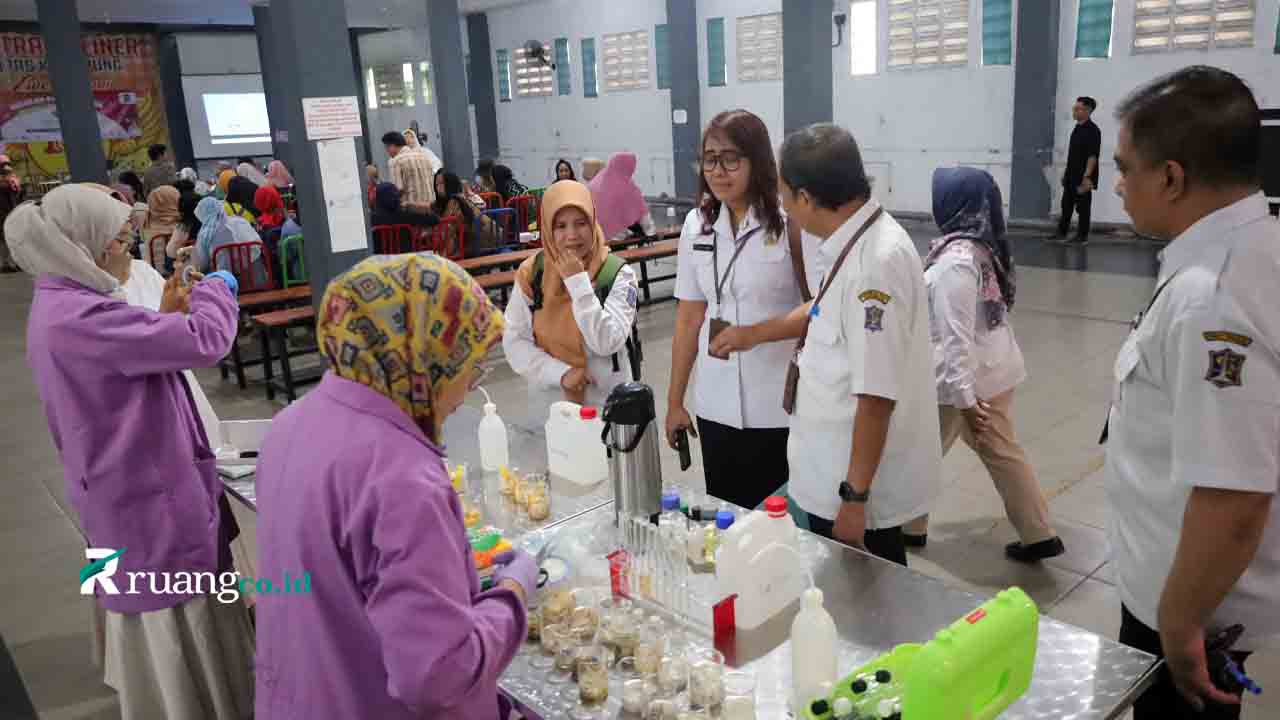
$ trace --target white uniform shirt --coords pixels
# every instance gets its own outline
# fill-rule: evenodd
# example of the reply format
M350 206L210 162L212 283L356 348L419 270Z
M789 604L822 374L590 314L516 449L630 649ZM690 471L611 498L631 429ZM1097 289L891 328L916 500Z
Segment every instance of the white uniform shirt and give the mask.
M981 270L978 260L968 248L948 248L925 273L925 283L928 288L935 373L939 404L964 409L974 407L978 399L987 400L1014 388L1026 379L1024 359L1015 338L1008 313L1002 323L994 328L989 328L980 294ZM967 240L954 241L973 247Z
M624 265L619 271L603 306L596 295L590 278L586 272L567 278L565 284L573 300L573 315L585 342L588 357L587 370L594 382L586 391L586 404L600 406L614 387L631 379L631 370L625 347L635 320L638 298L636 275L630 266ZM505 313L506 325L503 338L504 353L510 366L529 381L532 413L544 421L551 403L565 399L560 381L571 366L552 356L536 344L533 329L532 299L525 296L520 286L515 284ZM618 371L614 373L612 356L618 354Z
M700 331L695 369L693 410L696 416L737 429L786 428L790 421L781 406L786 373L795 346L792 340L762 344L745 353L733 352L726 361L712 357L707 352L710 319L719 317L734 325L756 324L790 312L803 303L796 280L787 235L776 236L763 227L750 238L731 270L727 269L737 246L727 208L721 211L711 235L702 235L702 214L696 208L687 215L679 243L675 297L681 301L707 302L706 316ZM722 279L728 270L722 293L723 307L718 307L712 247L715 247ZM738 237L743 237L761 224L752 208L740 222ZM816 238L804 237L806 257L816 252Z
M1113 370L1116 382L1107 443L1106 488L1114 512L1108 536L1120 595L1126 607L1149 628L1157 628L1157 609L1180 539L1185 508L1194 486L1275 494L1280 486L1280 228L1269 217L1265 197L1259 193L1201 219L1164 249L1157 287L1168 283L1121 349ZM1242 622L1247 629L1238 649L1256 649L1264 638L1280 633L1280 502L1273 502L1268 526L1254 560L1211 619L1211 629Z
M907 232L887 212L868 229L849 254L810 323L806 343L798 361L801 371L788 449L791 472L790 493L802 510L832 520L839 510L838 486L847 479L857 394L871 395L895 400L883 453L872 487L866 515L868 529L893 528L929 511L940 489L941 454L928 305L921 260ZM816 262L826 269L832 267L846 243L879 206L871 200L822 244Z

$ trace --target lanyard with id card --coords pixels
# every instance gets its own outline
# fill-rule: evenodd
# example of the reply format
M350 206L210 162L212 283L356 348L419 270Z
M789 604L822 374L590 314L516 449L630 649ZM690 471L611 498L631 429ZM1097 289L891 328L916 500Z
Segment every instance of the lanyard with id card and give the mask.
M763 226L757 226L746 233L736 241L735 251L732 256L723 276L720 275L718 267L718 242L713 242L712 248L713 262L713 278L715 283L716 305L716 316L709 321L708 344L708 355L721 360L729 360L729 354L717 355L710 350L711 343L717 335L729 327L730 323L722 318L723 308L723 288L732 272L734 265L750 239L761 230Z

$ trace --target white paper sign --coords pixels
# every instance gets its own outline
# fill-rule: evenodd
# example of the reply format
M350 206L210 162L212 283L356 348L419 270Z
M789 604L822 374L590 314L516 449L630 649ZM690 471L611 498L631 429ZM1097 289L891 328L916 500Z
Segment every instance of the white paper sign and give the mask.
M360 119L358 102L356 96L339 96L335 97L302 98L307 137L308 140L315 140L361 136L363 131Z
M364 217L354 138L341 138L316 142L323 194L328 221L332 253L368 249L368 234Z

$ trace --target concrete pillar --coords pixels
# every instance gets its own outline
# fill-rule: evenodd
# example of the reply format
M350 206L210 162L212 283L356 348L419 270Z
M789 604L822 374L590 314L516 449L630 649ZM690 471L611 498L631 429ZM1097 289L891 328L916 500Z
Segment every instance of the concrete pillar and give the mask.
M493 53L491 45L486 14L481 13L466 15L470 53L469 84L472 104L475 109L479 158L495 159L499 156L500 150L496 113L496 102L494 90ZM471 175L471 168L467 168L466 177ZM462 172L458 172L459 176L464 176Z
M673 114L672 131L674 190L677 197L696 198L700 188L698 164L701 147L700 76L698 72L698 43L697 0L667 0L667 21L671 68L687 70L671 73L670 97ZM677 122L674 116L683 111L683 122Z
M286 129L286 97L294 97L285 92L280 75L281 64L277 56L279 37L273 23L271 9L267 4L255 4L252 9L259 56L259 61L272 138L272 156L282 161L292 170L294 163L291 156L291 138Z
M1017 2L1011 183L1008 189L1011 217L1026 219L1049 218L1054 190L1045 178L1045 168L1052 165L1055 133L1060 15L1060 0L1047 0L1042 3Z
M328 282L369 255L368 207L363 190L363 168L360 163L360 140L355 137L356 153L353 170L364 212L363 235L358 241L362 249L334 253L326 198L324 192L316 141L308 140L302 99L312 98L358 96L359 88L354 75L344 0L271 0L270 15L274 37L276 66L284 118L284 130L288 133L293 174L297 184L297 196L305 240L306 262L314 304L318 307ZM338 242L355 240L343 237Z
M107 178L106 162L86 57L83 52L81 27L75 3L68 3L63 0L37 0L37 13L42 36L45 42L49 76L52 84L64 147L72 180L76 182L104 182Z
M783 0L783 47L784 135L818 122L831 122L833 117L832 5L827 2L815 2L811 0ZM779 145L784 138L774 138Z
M476 165L472 147L466 83L463 64L457 61L463 56L461 36L461 23L457 0L427 0L427 23L434 94L440 130L442 151L441 158L445 167L461 177L469 177Z
M185 103L185 96L181 82L181 61L176 34L162 35L159 44L159 64L166 117L168 121L170 141L170 155L178 168L187 167L195 167L195 161L188 116Z

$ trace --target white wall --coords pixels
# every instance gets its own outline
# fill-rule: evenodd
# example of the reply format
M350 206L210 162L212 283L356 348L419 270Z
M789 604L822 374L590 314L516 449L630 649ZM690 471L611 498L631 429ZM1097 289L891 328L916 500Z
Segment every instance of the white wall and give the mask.
M261 73L261 69L256 35L252 32L242 33L182 33L176 35L182 75L255 74Z
M400 29L361 35L359 41L362 70L367 83L367 68L381 65L411 63L414 69L414 90L416 101L414 107L368 108L366 98L362 97L361 102L366 104L367 117L373 160L378 167L383 179L389 178L387 163L388 158L381 144L381 136L389 130L402 131L409 127L411 122L417 120L420 128L427 136L425 143L439 156L441 152L439 123L433 88L433 102L425 105L418 67L420 62L430 62L428 30L424 24ZM458 173L464 177L471 173L468 169Z
M1256 0L1255 43L1254 48L1133 55L1131 49L1133 34L1134 3L1116 1L1113 23L1111 58L1107 59L1074 59L1077 0L1067 0L1063 4L1059 51L1060 55L1055 152L1055 171L1059 179L1065 162L1070 133L1074 126L1070 111L1076 97L1089 94L1100 103L1093 120L1101 127L1103 140L1100 162L1101 187L1093 202L1093 219L1103 221L1128 222L1122 202L1113 192L1117 174L1112 158L1117 134L1113 111L1129 92L1160 75L1194 64L1208 64L1232 71L1250 84L1261 108L1280 108L1280 56L1274 55L1277 15L1280 11L1280 0Z
M775 148L780 147L784 138L783 95L783 80L739 83L737 76L737 18L781 12L782 0L700 0L697 4L698 70L702 123L704 127L721 111L741 108L749 110L761 118L768 128L770 139ZM724 17L726 73L726 85L722 87L708 87L707 19Z
M580 0L535 0L521 5L489 11L488 18L492 52L505 48L509 53L531 39L551 43L562 36L569 39L572 93L542 98L518 98L496 102L501 161L512 168L518 180L531 187L544 185L552 180L556 158L566 157L579 169L582 157L595 156L606 160L612 153L625 150L636 153L639 160L635 181L648 194L674 191L670 91L656 89L656 62L653 49L653 27L666 22L665 3L655 0L607 2ZM602 36L607 33L641 30L650 31L650 89L611 93L604 90ZM600 89L598 98L582 97L581 38L595 37ZM497 98L497 69L494 65L494 91Z
M849 129L858 141L868 173L873 179L873 195L892 210L927 212L931 210L931 181L934 168L962 164L988 169L1004 189L1007 202L1011 163L1012 135L1013 66L982 66L981 61L981 2L970 2L969 65L955 68L887 71L888 37L886 1L881 0L879 12L878 74L852 77L850 40L847 25L843 44L833 50L833 96L834 122Z

